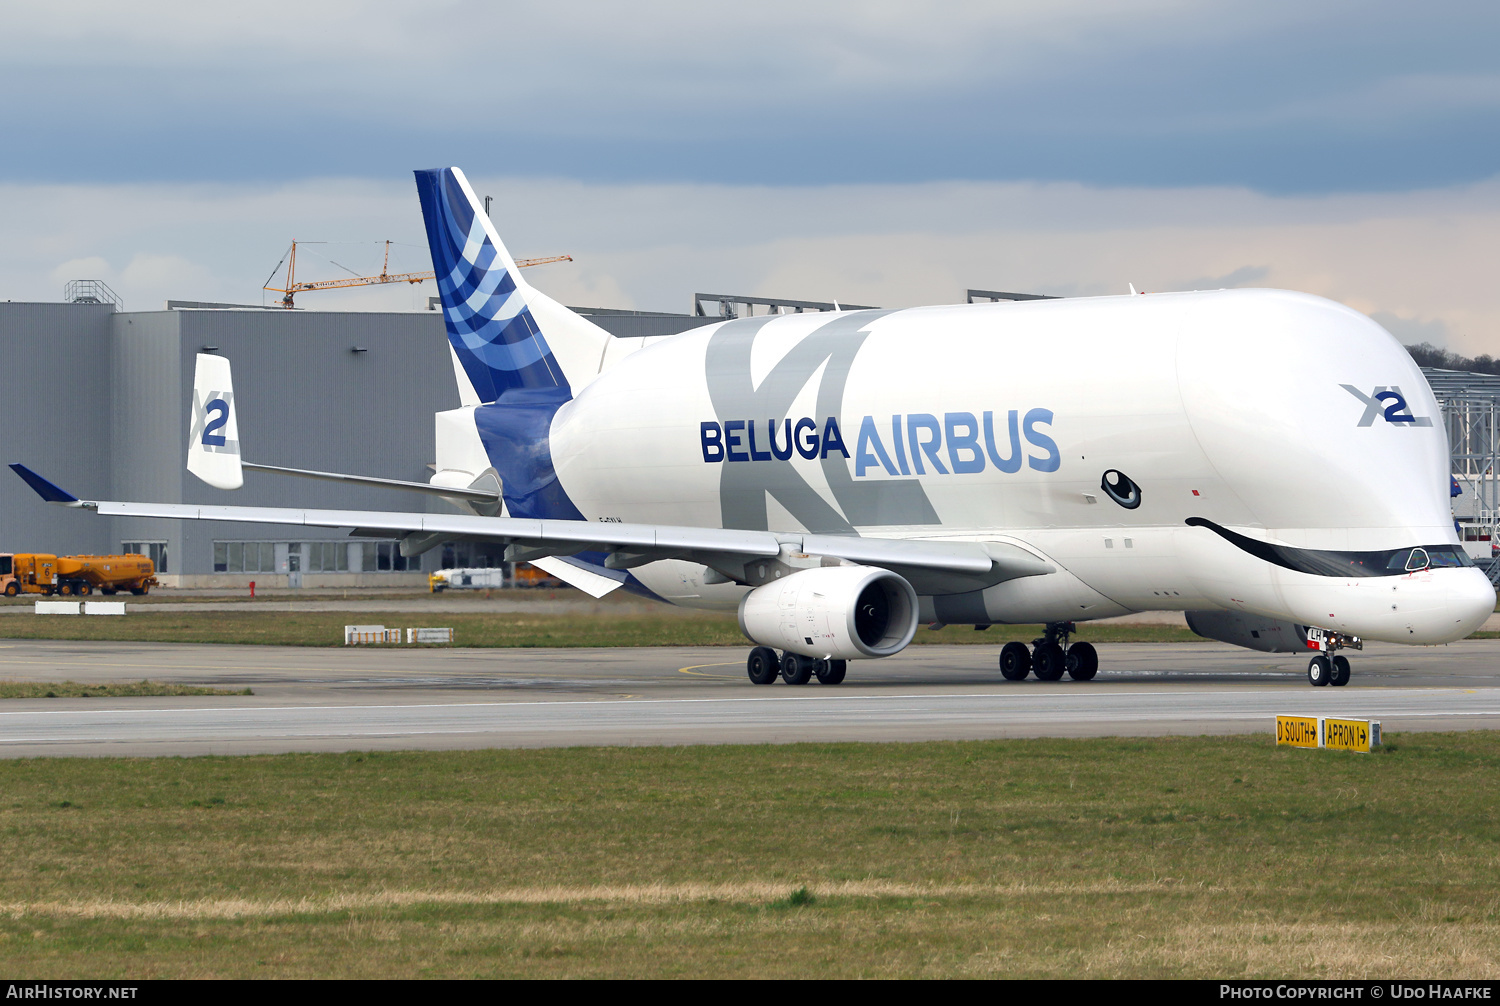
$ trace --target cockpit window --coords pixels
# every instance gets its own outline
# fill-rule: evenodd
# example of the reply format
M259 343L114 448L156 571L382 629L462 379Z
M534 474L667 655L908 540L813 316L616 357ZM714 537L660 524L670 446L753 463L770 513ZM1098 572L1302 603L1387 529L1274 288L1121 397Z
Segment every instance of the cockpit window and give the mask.
M1260 541L1230 530L1205 519L1195 517L1186 519L1187 525L1206 527L1247 552L1282 567L1313 575L1344 577L1396 576L1436 567L1473 567L1473 561L1459 545L1434 545L1378 551L1338 551L1305 549Z
M1399 549L1390 553L1386 566L1389 573L1394 574L1417 571L1437 567L1454 567L1473 566L1474 562L1462 549L1454 546L1429 546L1407 549Z

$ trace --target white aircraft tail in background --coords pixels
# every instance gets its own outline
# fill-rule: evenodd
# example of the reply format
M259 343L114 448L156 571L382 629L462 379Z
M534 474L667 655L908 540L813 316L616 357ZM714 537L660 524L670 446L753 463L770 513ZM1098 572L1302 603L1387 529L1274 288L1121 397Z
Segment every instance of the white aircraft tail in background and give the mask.
M186 466L187 470L213 487L225 490L239 489L243 483L237 418L235 412L229 360L201 352L196 359Z

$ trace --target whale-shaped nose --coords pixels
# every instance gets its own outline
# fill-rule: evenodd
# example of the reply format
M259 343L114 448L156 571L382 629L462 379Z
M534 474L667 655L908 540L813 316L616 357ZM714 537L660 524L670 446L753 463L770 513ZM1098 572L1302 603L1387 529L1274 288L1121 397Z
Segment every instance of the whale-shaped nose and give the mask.
M1496 603L1496 592L1486 575L1476 568L1451 571L1463 575L1446 577L1449 592L1448 609L1450 615L1454 620L1454 639L1464 638L1481 627L1494 611Z

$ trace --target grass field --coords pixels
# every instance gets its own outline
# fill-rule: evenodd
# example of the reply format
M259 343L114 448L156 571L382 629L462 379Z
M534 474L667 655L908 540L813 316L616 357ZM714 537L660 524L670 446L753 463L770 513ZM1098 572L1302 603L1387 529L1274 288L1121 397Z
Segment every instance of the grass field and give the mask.
M446 976L1127 976L1494 977L1499 969L1500 733L1404 735L1374 756L1274 748L1269 737L547 750L171 759L45 759L0 761L0 965L23 977Z
M383 622L389 626L453 626L456 645L472 647L749 646L734 617L711 613L680 614L606 613L594 615L531 613L290 612L262 611L174 612L133 612L124 618L14 615L0 619L0 638L342 646L344 624ZM1040 626L997 626L981 633L968 626L955 626L936 631L918 628L914 643L967 643L997 646L1010 639L1030 640L1040 635ZM1156 642L1200 640L1188 630L1166 626L1136 625L1084 626L1076 638L1100 642Z

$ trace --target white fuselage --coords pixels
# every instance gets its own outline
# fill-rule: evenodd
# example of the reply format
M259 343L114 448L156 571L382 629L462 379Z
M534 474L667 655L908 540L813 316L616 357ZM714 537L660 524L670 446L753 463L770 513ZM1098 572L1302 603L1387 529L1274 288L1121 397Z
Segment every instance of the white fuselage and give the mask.
M1436 643L1466 636L1489 614L1495 598L1484 575L1469 567L1378 577L1315 576L1262 561L1187 518L1202 517L1255 539L1314 550L1379 550L1456 542L1448 501L1448 450L1437 406L1420 371L1395 339L1363 315L1316 297L1276 291L1221 291L748 319L697 329L632 351L612 350L601 372L555 415L549 440L559 483L590 520L1002 542L1018 545L1058 567L1058 574L1009 580L983 591L922 597L923 619L950 622L1030 623L1106 617L1139 610L1237 609L1376 639ZM633 571L653 592L677 604L732 609L745 588L705 583L702 566L666 560ZM1100 485L1105 471L1123 472L1140 488L1139 505L1127 510ZM1373 396L1388 390L1403 396L1406 411L1389 417ZM831 416L848 457L827 441ZM804 418L793 446L785 435Z

